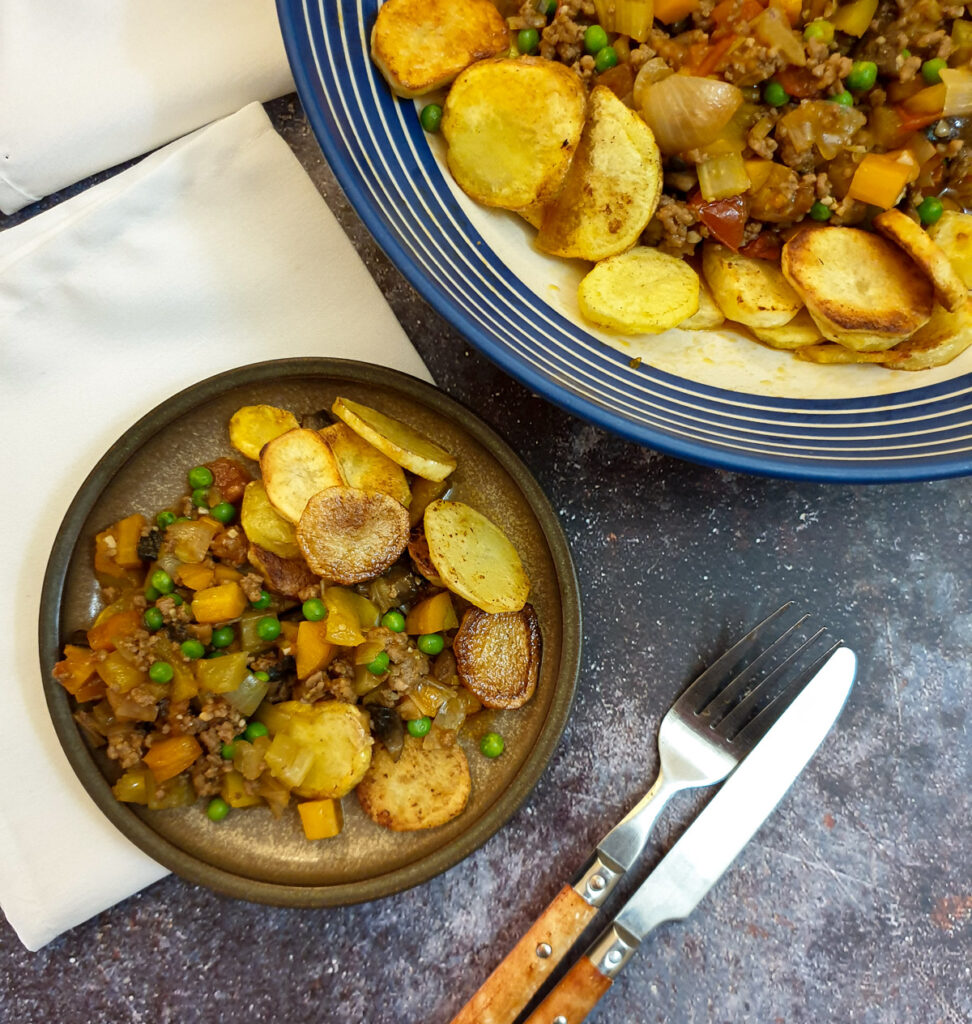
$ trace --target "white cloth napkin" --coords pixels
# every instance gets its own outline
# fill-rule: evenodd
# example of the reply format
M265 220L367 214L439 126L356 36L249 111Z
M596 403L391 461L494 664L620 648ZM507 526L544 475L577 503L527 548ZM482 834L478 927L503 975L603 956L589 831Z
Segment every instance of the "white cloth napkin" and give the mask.
M0 210L9 214L84 177L155 148L253 101L263 101L291 92L294 88L272 0L0 0Z
M138 165L0 236L0 427L4 441L5 478L12 489L0 513L0 561L7 577L0 591L0 616L15 647L0 686L0 719L4 724L0 766L0 905L25 945L33 950L166 873L132 845L109 823L82 789L59 746L44 703L36 643L41 578L61 519L76 490L98 459L132 423L174 392L220 371L269 358L314 355L344 356L383 364L430 379L387 304L318 193L259 105L254 104L149 156ZM145 374L146 353L165 353L150 360L151 374Z

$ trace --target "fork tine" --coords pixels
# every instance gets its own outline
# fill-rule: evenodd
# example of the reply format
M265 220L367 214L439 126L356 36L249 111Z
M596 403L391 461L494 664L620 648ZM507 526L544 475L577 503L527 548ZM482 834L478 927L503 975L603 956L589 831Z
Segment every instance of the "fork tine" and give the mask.
M740 695L744 693L750 680L779 647L785 641L801 626L809 619L810 615L804 615L783 632L779 637L760 652L737 676L732 679L719 691L708 705L698 713L710 719L710 725L715 728ZM761 688L767 680L774 678L771 672L756 688Z
M750 746L754 745L782 715L801 691L829 660L834 653L843 646L843 640L838 640L819 658L805 670L797 675L792 682L746 725L740 730L734 741Z
M758 704L767 694L772 692L772 687L790 671L801 656L826 633L826 629L822 628L808 638L779 665L749 694L718 723L715 730L726 738L742 732L750 724L747 720ZM770 701L763 710L767 710L774 701ZM732 741L736 743L740 738L737 734ZM761 717L762 711L756 717Z
M760 640L770 625L774 622L792 606L792 602L787 602L756 626L698 676L683 693L677 703L691 705L696 712L704 708L718 691L728 673Z

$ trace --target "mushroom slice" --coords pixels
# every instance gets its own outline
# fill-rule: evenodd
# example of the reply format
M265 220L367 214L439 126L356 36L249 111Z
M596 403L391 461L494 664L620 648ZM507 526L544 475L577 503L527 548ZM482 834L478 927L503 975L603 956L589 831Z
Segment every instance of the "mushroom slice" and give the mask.
M526 604L520 611L496 614L470 608L465 614L452 646L461 681L486 707L512 709L521 707L532 697L537 683L541 653L542 639L537 617L531 605Z

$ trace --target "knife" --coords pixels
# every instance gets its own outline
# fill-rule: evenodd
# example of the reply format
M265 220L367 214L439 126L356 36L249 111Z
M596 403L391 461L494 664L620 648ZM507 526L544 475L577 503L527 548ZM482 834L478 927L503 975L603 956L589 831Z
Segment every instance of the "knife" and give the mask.
M604 931L527 1020L525 1024L578 1024L589 1014L651 931L661 923L686 918L730 865L775 808L820 745L843 708L855 679L857 660L851 649L839 647L741 764Z

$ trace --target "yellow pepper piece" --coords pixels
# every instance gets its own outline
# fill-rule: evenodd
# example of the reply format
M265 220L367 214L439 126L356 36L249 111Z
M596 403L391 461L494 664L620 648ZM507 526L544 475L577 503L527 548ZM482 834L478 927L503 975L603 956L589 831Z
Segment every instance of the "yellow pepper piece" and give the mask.
M150 770L156 782L161 783L175 777L192 765L195 760L204 752L195 737L186 735L170 737L157 740L145 754L143 760Z
M192 611L197 623L220 623L239 618L248 606L247 600L238 583L230 582L198 591L192 601Z
M146 524L146 518L138 513L118 521L115 525L115 535L117 548L114 560L121 567L127 569L136 569L141 567L142 561L137 552L137 548L141 533Z
M192 590L199 591L212 587L215 577L214 566L203 563L188 563L180 566L176 572L177 579L185 586Z
M124 773L112 788L113 795L120 801L144 805L148 803L149 795L149 786L155 789L155 782L150 780L150 773L143 769L133 769Z
M457 627L458 623L449 592L443 591L414 606L407 614L405 632L414 635L436 633Z
M322 799L302 802L297 805L305 835L308 840L316 840L334 837L341 832L343 825L343 814L340 802L333 799Z
M326 638L328 642L344 646L356 646L365 641L358 612L358 602L354 599L359 596L347 589L337 586L325 588L323 598L329 613L324 621L326 625Z
M263 803L262 797L247 792L245 785L245 780L241 773L235 770L231 770L224 775L221 785L221 796L231 807L236 809L259 805Z
M219 562L215 567L214 572L216 583L239 582L244 578L244 574L230 566Z
M840 6L833 16L829 19L837 31L841 31L859 38L866 32L877 10L878 0L855 0L853 2Z

